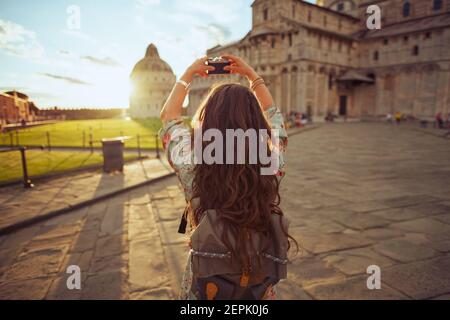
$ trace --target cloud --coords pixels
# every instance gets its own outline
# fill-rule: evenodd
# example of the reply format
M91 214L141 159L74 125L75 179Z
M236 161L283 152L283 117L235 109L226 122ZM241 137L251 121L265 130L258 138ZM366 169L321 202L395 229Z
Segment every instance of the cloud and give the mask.
M0 50L1 50L8 54L24 58L41 58L44 54L44 49L42 45L38 42L35 32L28 30L22 26L13 22L5 20L0 19Z
M62 32L63 33L70 36L89 42L94 43L98 42L97 41L95 38L88 34L80 31L75 30L63 29Z
M79 85L90 85L92 84L79 79L71 77L58 75L47 73L40 73L40 75L58 80L61 80L72 84Z
M176 0L176 7L179 8L179 11L197 16L201 18L204 17L208 17L209 19L223 23L229 23L235 21L240 16L236 13L246 5L244 1L227 0L215 1L208 1L206 5L204 0L189 0L188 5L186 0Z
M137 0L136 3L139 6L145 6L154 5L158 5L160 4L160 0Z
M204 31L208 36L214 43L215 44L223 44L227 41L228 41L231 34L231 32L226 26L215 23L211 23L205 26L197 26L198 29Z
M114 59L110 57L104 57L86 56L82 56L81 59L86 60L95 64L99 64L104 66L117 67L122 65L117 61Z

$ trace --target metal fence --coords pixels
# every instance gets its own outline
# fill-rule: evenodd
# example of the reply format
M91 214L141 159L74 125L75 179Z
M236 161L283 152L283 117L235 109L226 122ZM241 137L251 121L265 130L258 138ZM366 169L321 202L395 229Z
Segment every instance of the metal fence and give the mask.
M102 139L95 140L92 134L87 135L87 140L83 139L83 147L74 147L52 146L51 132L45 132L45 143L40 145L25 146L20 144L21 143L18 131L8 133L9 140L9 144L7 145L2 141L3 146L1 146L0 153L15 152L20 152L22 171L22 183L25 188L31 188L34 186L30 178L27 162L27 155L26 151L29 149L35 149L46 150L56 152L71 150L76 150L81 148L86 150L92 154L96 149L94 144L102 142ZM159 136L156 134L152 134L142 135L138 134L135 136L122 136L125 141L136 140L135 148L126 148L127 152L137 151L138 160L147 157L143 155L143 151L150 149L141 147L143 139L154 139L156 158L160 159L160 151ZM99 152L102 148L96 148ZM84 134L84 138L86 138Z

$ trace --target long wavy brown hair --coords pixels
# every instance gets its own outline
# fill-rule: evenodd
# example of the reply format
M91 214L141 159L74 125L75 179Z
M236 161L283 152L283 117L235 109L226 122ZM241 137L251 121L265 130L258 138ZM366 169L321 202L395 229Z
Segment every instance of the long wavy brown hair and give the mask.
M258 148L257 164L250 164L249 157L249 144L246 138L245 149L246 155L245 164L196 164L193 186L193 198L198 198L198 203L190 212L190 220L194 227L199 224L201 218L205 211L214 209L224 223L224 230L223 241L238 260L244 271L253 273L258 266L251 265L252 257L256 256L248 242L252 230L262 234L267 247L271 245L272 234L271 221L271 215L276 214L282 216L284 212L280 209L279 180L276 175L262 175L260 170L262 166L259 156ZM262 129L266 129L269 136L271 128L255 96L247 87L239 84L229 83L214 86L202 103L193 120L195 126L201 126L202 135L207 129L217 129L222 133L224 149L223 156L226 160L226 129L254 129L258 132ZM229 238L230 232L236 243L234 249L230 244ZM235 145L234 155L236 162L237 153L245 150L237 150ZM296 241L285 232L287 236L298 246ZM202 142L204 149L210 142ZM271 148L267 147L269 153Z

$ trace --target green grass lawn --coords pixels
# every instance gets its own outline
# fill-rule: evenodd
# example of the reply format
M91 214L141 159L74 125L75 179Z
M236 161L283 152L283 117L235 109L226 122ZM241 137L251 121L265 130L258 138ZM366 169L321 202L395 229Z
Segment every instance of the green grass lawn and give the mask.
M51 146L57 146L80 147L84 146L89 148L90 135L94 142L94 146L98 147L101 146L100 140L104 138L110 138L120 136L130 136L134 138L125 142L125 147L130 148L137 147L137 142L136 135L141 135L140 144L142 148L155 148L155 135L161 126L161 121L156 118L137 121L138 120L115 119L85 120L64 121L52 124L17 130L19 145L38 146L42 145L47 146L47 132L49 133ZM0 146L10 146L11 142L11 138L10 133L0 134ZM16 145L16 132L12 132L13 144Z
M103 163L103 155L99 152L91 154L90 152L65 152L55 151L27 150L26 152L28 173L31 178L34 176L50 173L56 173L64 171ZM19 151L13 151L0 153L0 182L21 179L22 177L22 165ZM125 159L137 158L137 155L131 154L125 154Z

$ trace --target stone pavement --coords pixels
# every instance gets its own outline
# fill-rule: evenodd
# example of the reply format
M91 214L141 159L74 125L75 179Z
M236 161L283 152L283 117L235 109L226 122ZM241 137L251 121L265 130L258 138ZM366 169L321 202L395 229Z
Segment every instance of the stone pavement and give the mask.
M86 171L66 175L44 181L39 181L34 188L24 189L21 184L0 189L0 234L7 230L40 218L47 215L52 215L75 207L79 207L81 203L91 202L98 198L117 193L124 189L139 185L173 172L165 160L150 159L127 163L124 167L124 174L107 174L100 171Z
M288 277L278 286L281 299L450 299L450 164L449 160L450 144L448 140L399 127L376 123L348 123L344 124L327 124L318 129L293 136L289 139L287 162L287 174L281 185L282 207L291 220L290 232L298 241L302 248L302 254L293 258ZM118 196L0 237L0 298L69 299L171 299L176 297L185 263L188 249L185 236L176 234L179 217L184 207L183 196L174 176L151 185L142 187ZM79 265L82 271L82 290L68 290L66 286L66 267L72 264ZM368 290L366 267L377 264L381 269L381 290Z

